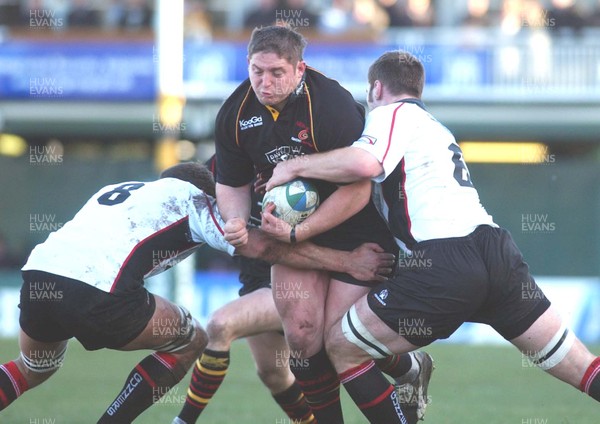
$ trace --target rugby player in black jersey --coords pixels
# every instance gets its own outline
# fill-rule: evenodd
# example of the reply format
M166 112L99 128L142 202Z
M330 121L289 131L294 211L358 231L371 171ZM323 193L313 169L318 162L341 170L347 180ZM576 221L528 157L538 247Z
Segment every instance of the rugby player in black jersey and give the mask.
M245 225L251 214L250 188L256 175L267 179L276 164L287 159L348 146L360 136L364 122L364 108L338 83L306 65L303 60L304 38L289 27L274 26L254 29L248 47L248 64L249 76L224 103L217 116L215 130L217 165L217 202L225 220L237 219L241 222L240 231L226 234L226 238L235 246L243 245L248 237ZM291 367L318 421L329 424L342 423L343 419L339 398L339 379L324 349L323 337L329 329L356 300L368 292L373 282L356 280L346 274L299 270L289 266L273 265L271 275L274 298L290 349L295 358L304 359ZM343 250L349 250L364 242L375 242L390 252L397 252L395 241L371 200L371 184L368 180L340 186L316 180L322 201L318 209L301 225L292 228L288 226L282 240L292 243L309 239L317 244ZM431 358L422 351L409 355L391 355L380 360L378 365L399 383L410 383L415 407L413 422L422 416L427 386L432 367Z

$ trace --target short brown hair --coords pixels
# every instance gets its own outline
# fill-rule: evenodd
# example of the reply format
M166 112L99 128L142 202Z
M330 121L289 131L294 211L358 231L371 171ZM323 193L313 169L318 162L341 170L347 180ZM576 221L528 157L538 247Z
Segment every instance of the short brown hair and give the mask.
M189 182L210 196L215 197L215 181L212 173L205 165L195 162L187 162L178 164L166 169L160 174L160 178L174 178Z
M274 53L294 65L303 60L303 55L307 42L305 38L291 27L286 25L276 25L257 28L253 30L248 46L248 58L251 58L253 54L261 52Z
M421 62L414 56L407 52L398 50L387 52L380 56L370 67L368 73L368 82L371 87L377 79L389 90L391 94L399 94L406 93L420 99L421 97L424 85L425 75L424 68Z

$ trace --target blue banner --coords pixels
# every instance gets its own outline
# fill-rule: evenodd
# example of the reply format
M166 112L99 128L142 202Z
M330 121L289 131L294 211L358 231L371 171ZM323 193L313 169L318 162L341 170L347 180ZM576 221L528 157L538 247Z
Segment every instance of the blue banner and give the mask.
M152 101L157 95L157 65L159 55L152 42L40 42L10 41L0 45L0 98L12 98L37 100L52 99L111 100ZM427 87L445 86L457 90L464 86L479 87L490 84L492 54L487 49L458 46L425 45L405 46L369 43L336 44L314 43L307 46L305 59L308 64L344 85L353 86L366 85L368 68L374 60L386 51L401 49L409 52L425 66ZM208 44L186 43L184 54L184 81L190 97L201 98L204 93L211 92L226 95L238 84L248 76L246 43L231 43L217 42Z
M11 98L37 100L66 100L77 99L100 100L153 100L156 95L156 56L152 44L147 42L140 43L50 42L11 42L0 44L0 98Z

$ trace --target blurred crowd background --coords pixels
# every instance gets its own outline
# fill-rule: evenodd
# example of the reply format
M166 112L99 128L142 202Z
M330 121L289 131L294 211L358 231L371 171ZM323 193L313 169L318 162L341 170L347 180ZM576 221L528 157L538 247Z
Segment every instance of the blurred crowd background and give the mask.
M235 0L185 0L187 36L192 37L208 38L272 23L277 19L296 21L298 27L303 27L322 34L342 34L355 31L372 31L375 36L389 29L412 27L450 27L457 26L497 28L506 34L511 35L528 28L544 28L556 35L567 32L578 33L589 27L600 27L600 0L349 0L257 0L240 2ZM0 24L13 28L30 26L30 21L36 10L52 10L52 17L62 23L54 29L65 30L72 28L99 28L110 31L115 30L142 31L154 27L155 1L146 0L0 0Z

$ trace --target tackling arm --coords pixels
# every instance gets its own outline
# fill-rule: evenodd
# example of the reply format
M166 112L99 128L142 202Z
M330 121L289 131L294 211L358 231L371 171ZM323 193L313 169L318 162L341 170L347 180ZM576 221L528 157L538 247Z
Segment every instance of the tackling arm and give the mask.
M233 187L217 183L216 185L217 203L220 213L224 221L236 218L241 220L245 224L248 220L250 216L251 200L250 184L238 187ZM244 224L243 228L237 228L235 232L228 232L226 226L225 231L225 239L231 244L235 246L243 245L247 242L248 234Z
M362 149L350 146L322 153L301 156L278 163L274 169L273 174L266 187L267 190L298 177L311 178L340 183L354 182L363 179L372 179L383 173L383 167L376 157Z
M362 281L383 281L388 279L384 276L391 273L394 260L394 255L387 253L379 246L373 243L364 244L350 252L342 251L321 247L308 242L300 243L294 246L275 240L262 231L256 228L251 228L249 232L249 241L246 245L236 249L236 253L253 258L258 258L273 263L278 263L297 268L324 270L347 273Z

